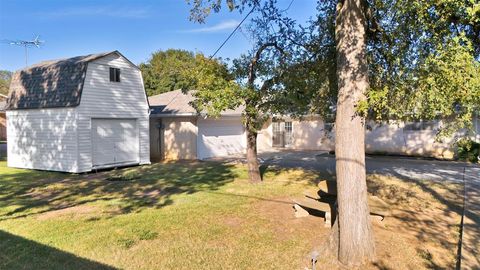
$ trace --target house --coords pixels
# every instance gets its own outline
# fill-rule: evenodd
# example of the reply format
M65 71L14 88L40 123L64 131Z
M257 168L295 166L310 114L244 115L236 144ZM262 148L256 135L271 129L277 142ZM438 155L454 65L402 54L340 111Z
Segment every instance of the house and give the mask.
M7 102L8 166L12 167L59 171L76 173L85 172L100 168L134 164L146 164L150 162L149 141L149 107L140 70L118 51L74 57L66 59L42 62L19 71L13 75Z
M243 108L225 111L217 118L210 118L196 112L188 103L195 99L190 92L184 94L181 90L177 90L150 97L149 102L151 107L150 124L150 146L152 159L204 159L208 158L236 156L244 154L246 150L246 133L241 119ZM283 148L298 150L326 150L331 149L330 141L323 135L318 135L324 133L324 124L320 117L311 116L302 120L287 119L268 121L258 136L258 151L271 151Z
M151 107L150 124L150 140L151 158L156 160L163 159L201 159L213 157L223 157L245 152L246 147L245 132L241 120L241 109L234 111L227 111L222 113L221 117L215 119L202 117L198 115L194 108L189 105L189 102L195 100L191 93L183 94L181 90L177 90L154 96L148 98Z
M197 113L189 104L195 98L190 94L178 90L154 96L148 98L152 109L150 117L150 144L152 159L203 159L217 157L242 156L246 151L246 136L241 118L242 108L232 111L223 112L219 118L209 118ZM397 123L389 122L379 123L369 122L366 129L365 148L367 153L406 155L452 159L455 153L453 148L451 139L443 142L436 140L437 129L440 122ZM284 149L293 150L334 150L334 136L330 123L325 123L320 116L306 116L300 119L294 119L287 117L275 117L265 123L257 138L257 148L259 152L279 151ZM474 127L477 131L476 140L480 139L480 121L477 116L474 120Z
M6 102L7 96L0 94L0 141L6 141L7 136L6 127L6 110L5 112L6 106Z

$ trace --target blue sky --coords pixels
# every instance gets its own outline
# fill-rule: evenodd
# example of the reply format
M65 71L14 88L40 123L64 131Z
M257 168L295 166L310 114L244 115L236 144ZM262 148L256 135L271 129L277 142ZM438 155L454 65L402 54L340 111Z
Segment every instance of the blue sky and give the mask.
M0 0L0 40L32 40L37 33L45 43L42 47L29 49L29 65L40 61L114 50L118 50L135 63L145 62L154 51L172 48L178 48L202 52L208 55L212 54L241 20L244 15L234 12L223 11L210 16L205 24L200 24L189 21L189 6L185 0L139 0L135 1L117 0L83 0ZM0 46L0 69L16 70L25 67L24 51L22 47L15 46L2 42ZM282 0L278 0L279 7L286 7L291 3L288 14L302 23L315 13L315 0ZM252 47L245 35L238 31L217 55L224 58L235 58Z

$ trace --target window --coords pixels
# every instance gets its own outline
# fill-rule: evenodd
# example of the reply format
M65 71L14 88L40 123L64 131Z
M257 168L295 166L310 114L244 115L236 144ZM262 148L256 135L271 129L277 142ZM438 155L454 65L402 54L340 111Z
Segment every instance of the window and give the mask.
M113 82L120 82L120 70L121 69L117 68L110 67L110 81Z
M285 131L289 133L293 132L292 131L292 122L285 122Z
M273 122L272 124L273 132L279 132L281 131L280 126L280 122Z
M284 122L284 126L285 132L284 137L285 135L285 140L284 138L285 144L286 146L290 146L292 143L292 122Z
M415 131L432 130L436 130L437 126L438 126L438 122L434 121L418 121L420 122L416 122L406 123L404 129L404 130L411 131Z
M272 130L273 132L272 137L272 146L277 147L281 147L290 146L292 142L292 122L282 122L276 121L272 123Z

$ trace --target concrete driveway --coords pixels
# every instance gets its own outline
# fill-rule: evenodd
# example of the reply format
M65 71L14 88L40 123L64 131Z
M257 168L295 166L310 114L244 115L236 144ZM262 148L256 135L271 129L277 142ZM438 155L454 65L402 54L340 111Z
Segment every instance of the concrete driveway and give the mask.
M434 180L439 181L443 180L454 181L463 181L464 169L467 168L480 170L478 166L468 164L462 162L448 161L430 160L406 157L388 156L367 156L366 161L367 173L375 173L386 174L402 178L421 180ZM258 154L267 165L276 165L288 168L303 168L333 175L335 174L335 157L323 151L283 151L285 152L265 153Z

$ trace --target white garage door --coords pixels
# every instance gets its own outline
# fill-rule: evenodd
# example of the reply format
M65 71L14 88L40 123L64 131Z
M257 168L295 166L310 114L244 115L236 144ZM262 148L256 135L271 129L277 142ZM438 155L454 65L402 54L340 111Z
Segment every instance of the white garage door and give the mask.
M135 119L92 119L92 157L94 166L98 166L116 164L134 163L139 162L138 137L137 127Z
M233 155L244 154L246 150L246 139L244 129L240 118L236 118L234 119L200 119L197 121L198 129L197 154L198 158L202 159L214 157L227 157Z

